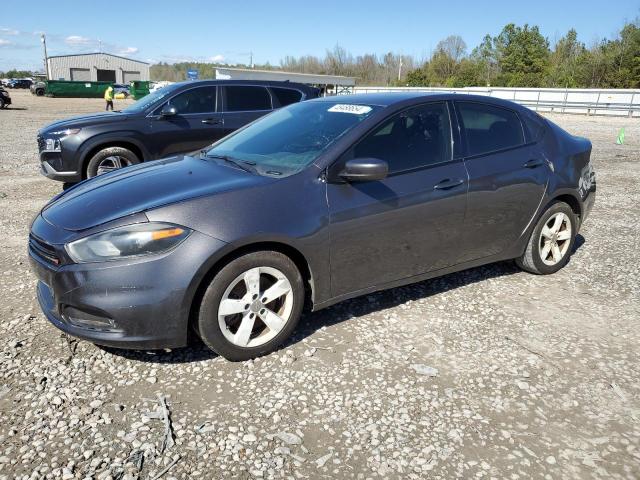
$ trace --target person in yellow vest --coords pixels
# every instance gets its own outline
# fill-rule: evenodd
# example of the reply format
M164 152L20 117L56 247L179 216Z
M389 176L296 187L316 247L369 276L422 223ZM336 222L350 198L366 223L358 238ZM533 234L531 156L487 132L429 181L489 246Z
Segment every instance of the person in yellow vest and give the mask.
M110 107L111 111L113 111L113 107L114 91L113 86L109 85L106 90L104 96L104 98L106 102L106 106L105 110L108 111Z

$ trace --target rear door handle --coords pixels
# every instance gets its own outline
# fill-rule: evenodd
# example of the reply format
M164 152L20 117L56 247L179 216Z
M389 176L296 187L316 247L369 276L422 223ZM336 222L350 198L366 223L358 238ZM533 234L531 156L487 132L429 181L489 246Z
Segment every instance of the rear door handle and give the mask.
M539 159L534 159L527 161L523 166L523 167L528 168L535 168L539 166L543 165L543 161Z
M434 186L434 190L447 190L461 185L465 182L464 181L463 179L456 179L454 180L446 179L441 181Z
M210 119L205 119L201 120L201 123L211 125L218 125L223 123L223 121L218 119L208 118Z

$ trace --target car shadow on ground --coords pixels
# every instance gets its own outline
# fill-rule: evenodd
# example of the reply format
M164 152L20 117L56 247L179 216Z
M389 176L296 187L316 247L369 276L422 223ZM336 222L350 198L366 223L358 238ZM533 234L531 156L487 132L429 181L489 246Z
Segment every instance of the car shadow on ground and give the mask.
M315 312L310 312L303 315L297 328L292 337L285 342L281 348L285 348L303 340L322 328L338 324L349 319L396 307L401 304L426 298L489 279L511 275L523 271L512 261L503 261L453 273L412 284L373 293L341 302L331 307ZM105 351L131 360L152 363L178 364L196 362L212 359L218 356L210 350L198 339L194 338L190 346L166 351L142 351L118 349L109 347L98 347ZM573 249L574 253L585 244L585 238L578 233Z
M8 110L23 111L28 110L27 108L23 107L7 107L3 110Z

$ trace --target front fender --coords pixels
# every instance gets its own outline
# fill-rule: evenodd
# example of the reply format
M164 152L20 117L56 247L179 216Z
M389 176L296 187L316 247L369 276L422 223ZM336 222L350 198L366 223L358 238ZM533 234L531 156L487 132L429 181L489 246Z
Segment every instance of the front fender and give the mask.
M130 144L137 148L142 154L141 161L152 160L151 156L148 150L144 144L140 139L140 134L133 131L120 131L116 132L111 132L89 137L80 147L78 156L81 167L84 172L87 163L90 159L89 156L96 148L112 146L119 144Z

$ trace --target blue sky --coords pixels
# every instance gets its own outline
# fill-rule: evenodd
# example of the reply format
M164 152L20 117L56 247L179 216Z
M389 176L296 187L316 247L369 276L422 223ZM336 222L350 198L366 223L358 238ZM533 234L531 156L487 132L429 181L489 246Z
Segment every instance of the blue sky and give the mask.
M353 54L396 52L423 58L428 56L439 40L451 34L460 34L471 50L487 32L495 36L507 22L537 24L552 43L572 27L578 31L580 40L588 44L598 38L614 36L626 20L631 20L640 15L640 0L609 2L590 0L539 0L535 2L505 1L417 1L411 0L325 1L211 1L171 0L107 2L103 1L30 0L3 2L0 20L0 71L11 68L42 69L42 52L38 32L46 32L49 55L97 51L101 42L103 51L152 62L201 61L220 61L232 64L249 62L249 52L253 52L255 63L278 63L286 55L321 55L338 43Z

